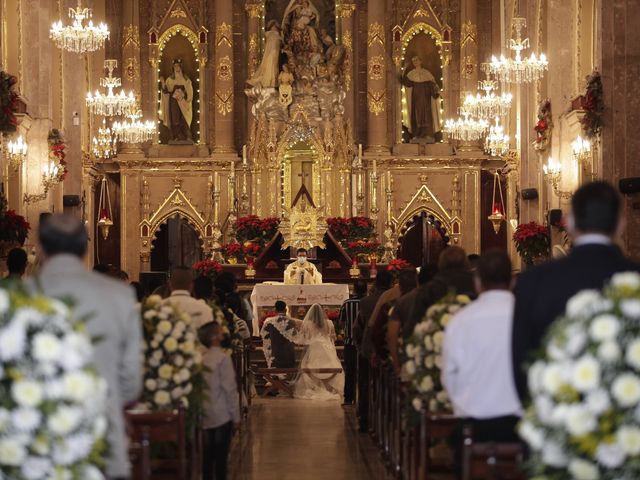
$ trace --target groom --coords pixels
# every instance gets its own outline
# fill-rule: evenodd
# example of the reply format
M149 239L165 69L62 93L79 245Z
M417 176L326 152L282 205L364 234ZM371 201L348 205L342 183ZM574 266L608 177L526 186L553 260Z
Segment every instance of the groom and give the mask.
M286 315L286 303L278 300L275 304L275 310L277 315L266 319L261 330L260 334L263 340L263 348L266 360L269 368L296 368L294 339L296 338L301 321L292 318Z

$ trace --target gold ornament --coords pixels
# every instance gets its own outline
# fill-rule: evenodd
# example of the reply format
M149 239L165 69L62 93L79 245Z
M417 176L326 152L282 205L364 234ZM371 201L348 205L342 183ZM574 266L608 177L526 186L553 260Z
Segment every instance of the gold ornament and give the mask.
M341 4L336 6L336 12L339 18L351 18L352 15L356 8L356 4L350 4L346 3L348 4Z
M384 90L378 91L376 92L371 90L367 92L368 102L368 108L370 112L377 116L385 111L386 96Z
M226 43L228 47L232 47L232 26L224 22L216 27L216 46L220 46L222 43Z
M385 46L385 35L384 26L377 22L372 23L374 24L370 24L368 31L368 46L371 47L374 43L378 42L380 45Z
M225 56L221 58L218 64L217 71L217 76L219 80L224 81L228 81L232 80L233 75L232 68L232 62L229 56L225 54Z
M233 92L230 88L223 92L216 92L216 104L218 112L225 116L233 111Z
M306 198L302 196L299 202L291 208L285 208L284 220L280 224L279 229L283 236L284 242L282 248L284 249L289 247L310 249L316 247L325 248L325 244L323 240L327 227L324 212L324 207L315 207L308 205Z
M385 63L384 56L380 55L376 55L369 58L368 64L368 68L369 78L372 80L379 80L383 79L385 70Z

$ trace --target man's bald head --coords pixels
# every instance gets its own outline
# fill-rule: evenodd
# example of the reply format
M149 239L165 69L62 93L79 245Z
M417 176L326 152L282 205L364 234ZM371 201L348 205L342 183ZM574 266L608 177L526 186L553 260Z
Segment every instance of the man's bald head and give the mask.
M170 286L172 291L179 290L184 290L191 291L193 284L193 275L191 269L184 266L180 266L173 269L170 280Z
M47 257L62 254L70 254L82 258L87 253L88 234L83 222L78 218L68 214L56 214L48 216L41 221L38 234L40 243L43 251Z

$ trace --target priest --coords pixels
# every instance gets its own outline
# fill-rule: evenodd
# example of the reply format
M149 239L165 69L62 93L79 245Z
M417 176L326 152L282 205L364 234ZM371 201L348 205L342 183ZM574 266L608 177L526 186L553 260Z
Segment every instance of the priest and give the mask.
M304 248L298 248L297 253L297 260L286 268L284 274L284 284L309 284L314 285L322 283L322 276L315 266L315 265L307 261L307 250Z

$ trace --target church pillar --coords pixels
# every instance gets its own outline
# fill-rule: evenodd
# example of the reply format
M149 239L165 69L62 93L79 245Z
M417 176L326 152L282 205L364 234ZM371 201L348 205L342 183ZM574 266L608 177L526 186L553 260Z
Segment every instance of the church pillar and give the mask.
M257 68L259 60L259 49L260 37L259 39L261 19L264 14L264 7L263 2L247 2L245 8L248 17L247 26L247 36L248 40L247 49L248 54L247 59L247 78L251 78Z
M370 68L367 76L368 136L367 152L389 152L387 134L387 110L386 57L385 8L385 2L378 0L368 0L368 23L367 46L368 65L375 65L382 68ZM385 73L379 76L378 69Z
M477 20L477 0L464 0L460 19L461 23L461 91L464 95L468 92L473 94L477 91L478 73L478 46L477 39L478 35Z
M138 103L138 107L141 108L142 89L142 85L140 69L140 46L139 21L139 0L126 0L123 6L122 14L123 31L122 50L121 54L122 62L121 68L122 86L125 91L133 91ZM121 152L122 153L142 154L142 149L140 144L128 144L124 143Z
M214 125L215 141L213 153L230 153L235 151L234 144L233 117L233 37L232 33L233 15L232 0L218 0L215 4L216 25L215 40L215 57L216 61L215 74L215 116Z
M344 102L345 114L346 119L350 122L353 129L354 117L354 108L355 96L354 79L353 40L354 14L356 6L354 3L342 3L336 7L336 12L339 19L339 30L338 43L345 47L346 53L344 66L345 76L345 85L346 97Z

